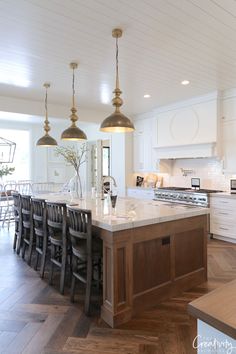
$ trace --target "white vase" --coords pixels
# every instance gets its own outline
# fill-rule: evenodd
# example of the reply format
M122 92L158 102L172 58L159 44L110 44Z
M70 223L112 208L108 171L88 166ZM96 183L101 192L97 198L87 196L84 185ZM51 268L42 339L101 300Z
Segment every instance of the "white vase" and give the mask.
M81 199L83 198L83 194L81 180L79 173L77 173L70 179L69 183L69 187L70 193L72 199Z

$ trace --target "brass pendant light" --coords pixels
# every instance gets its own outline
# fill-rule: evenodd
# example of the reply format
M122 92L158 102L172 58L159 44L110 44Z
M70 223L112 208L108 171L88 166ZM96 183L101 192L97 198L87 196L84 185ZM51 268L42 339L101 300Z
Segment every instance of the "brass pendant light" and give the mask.
M38 140L36 144L38 146L48 147L55 146L57 145L57 141L52 137L48 134L51 128L50 127L48 118L47 99L47 91L49 87L50 89L50 84L48 83L46 83L42 86L44 86L46 90L45 101L45 116L44 127L45 135Z
M78 63L72 63L71 62L70 67L73 71L73 76L72 87L73 93L72 102L72 106L71 110L72 114L71 113L70 118L72 123L70 127L68 129L64 130L62 134L61 135L61 139L64 140L76 141L77 140L87 140L87 136L86 135L81 129L76 126L76 121L78 120L78 116L76 114L77 111L75 107L75 90L74 86L75 79L74 70L77 69L78 65Z
M100 127L100 131L107 132L121 132L121 133L134 131L134 126L130 119L120 112L120 107L122 106L123 102L123 101L120 96L122 92L119 87L119 83L118 62L118 40L122 35L122 30L120 29L114 29L112 32L112 36L117 39L116 40L116 87L114 91L113 92L116 96L112 99L112 103L115 108L115 112L113 113L105 119L102 123Z

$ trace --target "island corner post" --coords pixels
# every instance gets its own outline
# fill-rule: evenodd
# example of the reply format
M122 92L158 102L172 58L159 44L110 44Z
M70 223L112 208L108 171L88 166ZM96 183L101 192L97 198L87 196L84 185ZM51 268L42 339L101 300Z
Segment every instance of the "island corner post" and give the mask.
M207 280L207 215L200 215L191 217L121 230L112 232L98 227L94 227L96 234L103 239L103 304L101 310L101 318L113 328L127 322L137 313L154 306L166 299L177 295Z

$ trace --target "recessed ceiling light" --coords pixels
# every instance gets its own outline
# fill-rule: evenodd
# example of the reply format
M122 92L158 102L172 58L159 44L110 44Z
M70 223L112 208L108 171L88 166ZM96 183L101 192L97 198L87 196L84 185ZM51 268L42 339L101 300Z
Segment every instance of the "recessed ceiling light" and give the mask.
M151 97L150 94L144 94L144 98L150 98Z
M188 80L184 80L180 82L182 83L180 84L185 85L187 85L191 82Z

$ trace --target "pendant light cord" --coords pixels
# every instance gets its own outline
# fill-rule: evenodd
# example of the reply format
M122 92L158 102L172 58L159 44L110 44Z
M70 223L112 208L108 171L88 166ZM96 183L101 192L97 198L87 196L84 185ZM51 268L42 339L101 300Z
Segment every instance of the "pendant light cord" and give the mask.
M45 118L47 119L45 119L48 123L48 116L47 101L47 86L46 88L45 103L45 109L46 117Z
M75 81L74 66L73 68L73 72L72 87L73 96L72 101L72 105L74 108L75 104Z
M116 37L116 89L120 88L119 87L119 76L118 61L119 50L118 47L118 37Z

